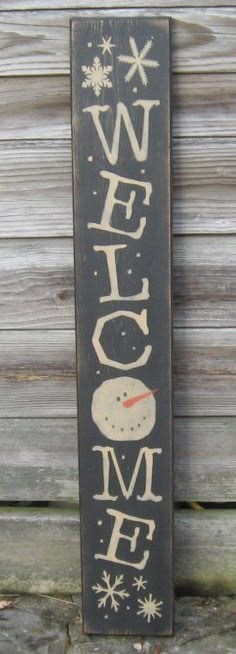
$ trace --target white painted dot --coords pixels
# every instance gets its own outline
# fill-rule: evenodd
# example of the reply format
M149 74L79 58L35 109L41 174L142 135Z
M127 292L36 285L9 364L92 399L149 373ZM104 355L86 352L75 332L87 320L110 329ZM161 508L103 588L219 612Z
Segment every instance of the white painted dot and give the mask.
M137 87L133 87L133 92L136 93L137 93L137 89L138 91Z
M132 273L132 269L128 269L128 271L127 271L130 276Z
M93 161L93 157L91 154L88 158L88 161L91 162Z
M137 258L140 258L141 257L141 253L139 252L137 252L136 255Z
M104 619L108 619L108 615L106 615L108 614L104 615Z
M87 45L90 49L92 46L92 42L88 42Z
M98 274L99 273L95 270L94 272L94 276L97 276Z
M133 345L132 350L135 351L136 349L135 345L134 347Z
M96 374L99 375L101 374L99 369L98 371L97 369Z
M97 191L93 191L93 195L97 195Z
M126 334L125 330L124 332L123 330L121 333L122 336L125 336Z
M103 543L105 541L102 539L100 539L100 543Z
M99 527L100 526L103 524L101 520L100 519L97 523Z
M130 610L130 606L127 606L126 609L129 610Z
M125 455L122 455L121 459L122 458L123 461L125 459Z
M145 173L145 169L141 169L141 174L144 174Z

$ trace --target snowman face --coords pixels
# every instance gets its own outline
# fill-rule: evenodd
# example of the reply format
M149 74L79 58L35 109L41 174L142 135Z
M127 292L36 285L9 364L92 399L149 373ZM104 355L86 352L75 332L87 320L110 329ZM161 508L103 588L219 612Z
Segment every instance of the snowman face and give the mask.
M119 377L102 382L100 387L95 390L92 401L92 417L100 432L109 439L116 441L134 441L139 440L149 435L155 424L156 420L156 402L152 392L147 388L143 382L137 379L129 377Z

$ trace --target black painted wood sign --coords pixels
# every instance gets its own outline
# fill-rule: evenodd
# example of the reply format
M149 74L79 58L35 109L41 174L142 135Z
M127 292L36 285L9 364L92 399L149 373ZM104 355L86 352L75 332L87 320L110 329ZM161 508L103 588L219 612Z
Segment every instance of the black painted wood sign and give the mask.
M76 316L78 370L79 450L84 630L89 633L142 634L170 634L172 630L173 585L172 576L172 449L171 372L171 288L170 173L169 20L154 18L136 18L100 17L98 10L95 16L89 12L72 21L72 94Z

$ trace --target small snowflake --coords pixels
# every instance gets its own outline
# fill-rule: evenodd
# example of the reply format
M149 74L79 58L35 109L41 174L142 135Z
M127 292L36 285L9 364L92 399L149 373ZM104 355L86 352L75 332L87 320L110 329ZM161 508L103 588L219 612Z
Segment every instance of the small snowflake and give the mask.
M162 613L160 611L163 604L163 602L162 601L158 601L154 598L153 598L151 592L148 597L144 598L143 600L139 599L138 598L138 602L140 606L140 610L137 611L137 615L141 615L144 617L142 618L147 618L147 622L150 623L151 619L151 618L155 618L156 616L160 618L162 617Z
M96 594L102 593L101 599L98 599L98 608L106 607L106 606L110 598L111 608L118 613L119 603L118 599L122 600L129 597L129 593L123 588L119 589L117 588L123 583L124 575L116 576L114 582L111 582L111 575L104 571L103 570L102 579L105 585L97 584L91 587Z
M119 55L118 59L121 63L125 63L130 64L130 68L125 76L125 81L128 82L132 79L136 72L138 72L140 76L142 82L145 87L148 83L148 79L146 74L145 67L150 68L159 68L159 62L155 60L145 58L147 54L153 45L152 40L148 40L140 52L138 50L136 42L134 38L130 36L129 42L132 54L133 55Z
M102 37L102 43L97 46L100 48L102 48L102 52L103 56L107 51L110 54L112 54L112 50L111 49L115 47L115 43L114 45L111 41L111 37L106 38Z
M91 66L82 66L82 70L84 73L86 78L82 83L82 88L87 88L89 87L93 89L96 96L100 95L102 88L112 88L112 83L109 79L109 75L112 70L112 66L108 65L109 66L102 66L101 62L99 57L95 57Z
M142 575L138 578L139 577L134 577L134 581L132 585L132 586L137 588L137 591L139 591L146 588L147 580L144 579Z

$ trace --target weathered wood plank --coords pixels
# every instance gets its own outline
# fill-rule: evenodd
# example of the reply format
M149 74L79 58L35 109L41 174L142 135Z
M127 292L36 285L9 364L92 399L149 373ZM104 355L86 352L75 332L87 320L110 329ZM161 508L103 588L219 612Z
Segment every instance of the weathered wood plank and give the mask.
M52 9L52 2L49 0L1 0L1 10L5 10L9 11L16 10L27 10L48 9ZM87 0L53 0L53 9L84 9L88 8ZM130 8L130 0L119 0L103 0L102 5L102 9L115 8ZM170 0L169 5L174 8L183 7L196 7L196 0ZM209 7L222 7L223 0L198 0L198 7L208 8ZM166 7L166 0L149 0L148 7ZM143 0L133 0L132 5L137 8L139 7L143 8ZM92 10L98 8L98 0L90 0L89 5ZM227 0L227 7L235 7L235 0Z
M176 329L174 337L175 367L175 409L176 415L235 415L236 369L236 357L234 329L204 329L186 330Z
M59 419L36 419L4 419L0 421L1 460L0 465L0 501L6 500L11 501L46 501L73 500L78 501L78 456L77 433L77 422L75 418Z
M75 417L76 411L74 331L70 330L39 330L21 331L0 331L0 357L1 361L0 382L1 403L0 408L0 417ZM174 341L175 365L175 416L235 416L236 371L235 340L236 333L235 329L176 329Z
M68 75L62 76L9 77L2 78L0 89L0 140L13 139L55 139L70 138L71 134L70 99L70 79ZM235 73L217 74L195 74L172 75L172 132L176 136L236 136L236 77Z
M19 332L4 331L0 332L0 350L2 354L0 377L0 392L4 417L13 416L55 416L63 417L76 415L75 363L75 336L74 331L28 331Z
M236 327L235 295L236 291L236 236L227 236L195 236L175 237L173 247L173 268L174 322L175 326L202 327Z
M69 76L39 77L8 77L2 78L0 88L0 140L13 139L41 139L70 138L71 134L70 119L70 77Z
M236 478L235 474L236 458L236 443L235 439L236 427L236 418L224 418L220 417L200 418L176 418L174 424L175 462L175 499L184 501L217 502L236 502Z
M2 227L1 236L44 236L61 235L69 231L72 236L72 183L71 160L71 148L69 142L60 141L56 143L50 142L18 142L0 144L0 176L2 188L0 206Z
M72 193L71 148L69 141L15 141L0 143L0 179L1 187L0 212L1 216L0 227L0 238L20 237L72 236ZM236 139L217 138L199 139L173 139L173 229L175 234L226 233L236 233Z
M0 21L1 54L0 75L4 76L23 75L37 75L68 74L70 69L69 52L69 18L79 16L79 11L64 11L59 12L47 11L29 12L1 12ZM151 8L140 9L140 15L151 16L155 14L173 17L172 41L173 51L173 70L179 72L236 72L236 42L235 38L236 30L236 17L234 8L202 9L177 9L165 7L158 10ZM119 15L126 18L133 15L136 10L119 8ZM104 9L104 15L110 13Z
M49 329L74 328L74 294L73 249L72 239L48 239L3 239L0 243L1 306L0 319L0 329L44 328ZM173 279L174 303L174 325L184 327L236 327L236 304L235 300L236 288L236 236L176 236L174 240L174 275Z
M80 589L79 519L77 510L45 509L7 509L1 509L0 518L0 589L4 592L54 593L59 592L67 593L76 592ZM233 593L236 589L235 549L236 545L236 512L232 510L225 511L205 510L201 511L181 510L176 513L176 537L175 541L176 559L176 588L192 593L207 593L216 592Z
M31 328L74 328L74 285L73 262L73 243L71 239L29 239L11 240L5 239L0 242L1 306L0 329Z
M236 516L234 510L220 510L205 510L192 512L183 510L176 515L176 576L177 584L181 589L191 593L217 593L224 589L226 593L230 592L235 593L236 589L235 558L236 533L235 524Z
M173 118L172 122L173 128L173 134L177 136L234 136L236 127L235 102L236 104L236 84L234 74L196 74L173 75L172 79L173 83Z
M1 460L0 465L0 501L43 501L78 500L78 467L77 422L75 418L47 419L0 419ZM174 424L175 446L175 501L222 502L234 502L236 497L236 478L235 474L236 458L236 445L235 441L236 425L236 418L176 418Z

